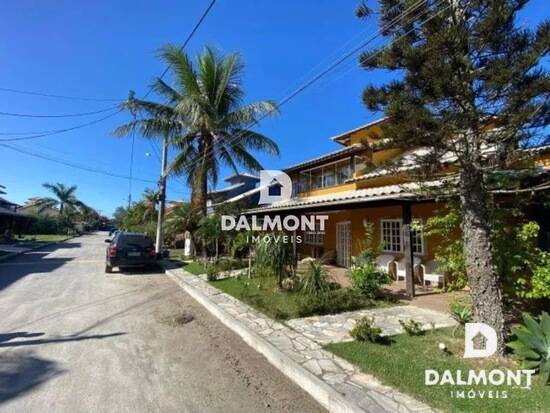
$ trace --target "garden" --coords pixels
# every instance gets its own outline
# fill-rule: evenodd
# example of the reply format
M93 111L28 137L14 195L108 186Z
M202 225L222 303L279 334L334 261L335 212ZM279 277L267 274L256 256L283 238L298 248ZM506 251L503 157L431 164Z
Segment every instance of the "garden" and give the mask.
M368 246L359 257L355 258L350 273L352 288L345 288L331 279L322 259L305 259L300 262L294 254L292 243L284 243L277 232L271 234L261 242L254 245L243 246L233 249L238 256L247 256L251 258L226 258L203 266L208 281L214 286L273 318L283 320L314 315L331 314L381 306L396 305L397 301L383 295L382 286L392 283L388 274L379 270L376 265L376 250ZM235 277L220 276L224 270L230 270L240 266L242 270ZM194 262L183 265L184 269L193 272L200 263ZM370 237L367 230L366 239Z
M442 411L449 412L472 412L489 413L506 411L515 412L547 412L550 405L550 392L547 383L550 370L550 316L544 312L538 321L526 315L523 325L515 328L513 338L508 345L515 355L505 358L467 359L463 358L464 342L464 331L461 324L456 328L449 328L421 331L413 320L402 322L405 333L397 336L381 337L380 332L368 318L361 320L351 332L356 341L330 344L324 348L362 368L364 372L374 375L382 382L414 397ZM428 386L425 381L426 370L435 370L441 375L444 371L460 372L462 379L466 378L470 369L489 372L495 370L515 371L524 368L537 370L540 374L533 376L530 388L525 388L526 380L520 385L509 386L504 384L470 385L451 385L442 381ZM459 380L454 376L453 383L458 384ZM467 319L462 312L462 323ZM455 311L468 311L456 308Z

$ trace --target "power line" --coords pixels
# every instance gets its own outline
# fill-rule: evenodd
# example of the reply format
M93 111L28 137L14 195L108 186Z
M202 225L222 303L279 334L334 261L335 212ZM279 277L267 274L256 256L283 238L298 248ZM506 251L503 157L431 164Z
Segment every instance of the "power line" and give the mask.
M114 102L120 102L124 100L122 99L99 98L81 97L71 96L52 94L17 89L11 88L0 87L0 91L21 94L39 96L44 97L64 99L70 100L89 101L105 102L109 101Z
M60 129L51 131L52 132L47 132L36 135L25 136L14 138L0 139L0 142L11 142L16 141L29 140L48 136L52 136L58 134L67 132L79 129L99 123L109 118L113 117L122 112L122 109L120 109L108 115L98 119L82 124L77 125L69 128Z
M60 158L53 157L33 150L11 144L6 144L0 143L0 146L10 149L14 151L38 158L63 165L73 168L83 170L89 172L95 173L127 180L129 178L128 176L97 168L77 163ZM155 181L146 179L138 178L132 178L135 180L148 183L156 183Z
M117 108L119 106L113 106L99 110L87 112L74 113L66 114L53 115L37 114L28 114L20 113L4 112L0 111L0 115L5 116L17 117L36 118L58 118L77 117L93 115L106 112L111 111Z
M217 0L212 0L199 19L187 37L182 45L179 50L182 51L184 50L200 26L211 10ZM170 68L172 64L169 64L162 73L158 79L162 79L166 75ZM146 99L153 90L153 86L152 85L144 96L142 100Z
M347 53L332 64L329 67L318 74L281 100L277 106L279 108L290 101L318 81L328 73L352 56L367 46L383 33L398 23L398 21L403 19L410 13L416 9L427 0L418 0L418 1L393 19L384 26L379 29L367 40ZM414 27L409 30L387 44L377 51L374 55L370 56L371 59L382 52L387 46L401 39L417 29ZM278 109L271 109L258 118L252 125L257 125L267 117L273 113ZM420 23L421 26L437 16L449 8L449 5L435 13L430 17ZM246 133L243 132L228 140L226 144L232 144ZM201 160L197 160L189 164L191 166L196 164ZM213 149L209 149L208 153L210 156L213 152Z
M332 69L324 70L321 75L314 76L314 80L308 81L305 85L300 87L294 92L282 100L278 107L279 107L288 102L314 83L320 79L331 70L361 49L365 47L383 32L388 30L398 22L398 20L404 19L406 15L410 13L427 0L420 0L396 17L385 26L379 29L375 35L365 42L359 47L354 48L352 54L348 53L342 58L338 60L339 64L334 64L330 66ZM391 44L403 38L416 29L417 28L412 28L395 39L392 39L389 43L385 45L374 54L370 56L370 60L382 52L387 47ZM422 26L448 9L452 5L448 5L420 23L420 26ZM267 111L267 112L252 124L258 124L275 110ZM237 135L233 138L228 140L229 145L245 134L243 133ZM199 162L201 160L196 160L189 165L193 165ZM209 150L209 154L213 154L213 150ZM440 1L435 3L437 5Z
M6 144L0 143L1 146L14 151L34 157L69 167L89 172L103 175L126 180L130 178L129 176L94 167L80 163L76 163L62 158L53 157L37 151L14 144ZM132 177L133 180L145 183L156 184L157 181L148 179ZM183 194L187 194L189 192L180 191L169 187L171 191Z

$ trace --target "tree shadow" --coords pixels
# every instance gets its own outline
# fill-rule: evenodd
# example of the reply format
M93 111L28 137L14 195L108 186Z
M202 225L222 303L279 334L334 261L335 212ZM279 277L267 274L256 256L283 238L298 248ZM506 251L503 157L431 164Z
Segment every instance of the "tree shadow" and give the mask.
M101 339L120 336L127 334L124 332L119 332L117 333L102 334L98 334L83 336L79 335L79 333L67 336L53 337L49 338L25 340L9 341L10 339L0 343L0 348L30 346L34 345L49 344L80 341L94 339ZM44 335L44 333L30 333L32 334L25 333L28 335L24 336L19 335L15 337L34 337Z
M0 353L0 404L26 393L32 389L57 376L65 372L59 367L57 362L37 357L30 351L14 351Z
M11 339L16 338L24 337L25 338L32 337L36 337L44 335L44 333L38 333L18 332L12 332L8 333L0 333L0 343L11 340Z
M0 262L0 290L5 288L26 276L30 274L44 273L48 273L53 271L76 258L69 257L54 257L48 258L48 255L61 248L76 248L80 247L80 243L72 243L70 244L59 244L51 245L39 250L30 251L21 255Z

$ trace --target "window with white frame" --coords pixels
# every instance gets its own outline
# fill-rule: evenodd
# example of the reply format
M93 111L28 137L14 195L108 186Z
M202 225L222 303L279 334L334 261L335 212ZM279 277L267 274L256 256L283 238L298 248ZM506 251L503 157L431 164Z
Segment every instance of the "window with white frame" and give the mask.
M411 242L412 250L414 254L423 255L424 253L424 240L422 226L422 222L419 220L414 220L411 227Z
M310 231L305 231L305 243L311 245L320 245L320 246L324 245L324 231L320 231L320 223L316 221L315 224L315 229L314 231L308 230Z
M402 239L401 220L397 219L382 219L381 222L381 235L382 247L383 251L388 252L401 252L402 248Z

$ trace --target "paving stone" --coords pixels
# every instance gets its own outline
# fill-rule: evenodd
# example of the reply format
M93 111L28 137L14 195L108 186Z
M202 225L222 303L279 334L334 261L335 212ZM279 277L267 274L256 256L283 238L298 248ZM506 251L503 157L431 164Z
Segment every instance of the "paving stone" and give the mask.
M341 368L335 364L332 360L324 359L320 359L319 362L320 367L325 371L336 373L341 372L343 368Z
M216 289L200 278L178 269L178 283L190 285L207 296L223 311L238 320L271 344L292 360L312 373L361 409L370 413L434 413L430 407L396 391L391 387L382 385L375 377L361 372L357 367L327 351L323 350L321 346L328 343L349 340L349 331L361 317L368 315L375 318L376 324L380 326L385 334L391 334L402 331L398 319L414 319L422 323L425 328L453 325L454 321L444 314L411 306L405 306L369 309L332 315L320 316L290 320L283 324L273 320L236 299Z
M318 361L314 359L311 359L302 364L303 368L304 367L314 374L318 376L322 374L322 370L318 363Z

